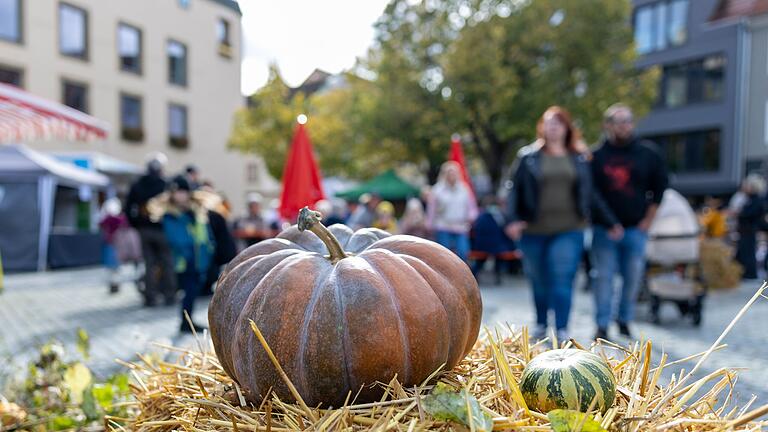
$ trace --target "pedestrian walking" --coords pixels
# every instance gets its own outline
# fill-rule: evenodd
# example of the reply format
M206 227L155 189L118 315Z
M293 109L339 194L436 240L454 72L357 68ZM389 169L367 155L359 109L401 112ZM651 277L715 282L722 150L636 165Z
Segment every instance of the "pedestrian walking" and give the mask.
M102 204L99 226L102 236L102 262L108 271L108 276L109 294L116 294L119 290L119 282L117 279L117 274L120 266L120 262L115 244L116 234L119 230L128 226L128 220L122 212L122 206L120 202L117 198L110 198Z
M472 250L478 252L479 256L475 259L471 267L473 275L477 278L489 259L493 259L495 280L496 284L500 284L504 261L501 259L501 255L514 250L514 244L504 231L506 223L504 215L498 204L498 200L495 196L491 195L482 199L483 207L481 212L473 224Z
M429 233L426 227L426 216L423 204L419 198L410 198L406 203L405 211L399 223L400 225L399 229L402 234L416 236L416 237L427 238Z
M359 204L349 218L347 225L354 230L359 230L357 229L372 227L376 217L375 207L381 202L379 195L374 193L364 193L359 198L358 202Z
M187 181L192 191L199 189L199 188L205 184L200 182L200 173L198 167L191 164L186 166L184 173L185 178ZM211 186L210 184L206 186Z
M587 148L580 139L580 133L573 124L569 113L561 107L553 106L545 111L537 125L537 140L519 151L513 170L511 187L507 201L508 221L505 231L514 240L519 240L518 244L523 254L524 271L531 284L536 312L536 325L533 336L538 339L546 335L549 322L549 312L553 311L557 340L568 340L567 328L571 309L574 282L584 246L584 230L594 210L604 219L615 219L593 188Z
M376 216L372 226L379 229L389 232L391 234L398 234L398 228L397 221L395 217L395 209L393 204L388 201L381 201L376 207Z
M338 199L334 199L335 202L325 199L321 199L315 205L315 209L322 214L322 225L329 226L336 224L344 224L343 210L339 205L339 201L345 205L345 201Z
M168 193L153 199L149 206L157 209L156 213L161 215L162 227L173 254L174 268L178 285L185 292L182 302L180 332L202 331L205 327L190 322L193 316L194 304L206 281L210 266L214 265L215 244L214 237L210 224L209 211L202 203L193 198L188 181L182 176L177 176L169 182ZM185 313L189 315L190 320L186 320Z
M646 265L645 251L648 231L668 183L668 175L664 161L654 143L636 137L633 111L625 104L615 104L604 112L604 137L593 154L592 169L595 186L622 226L619 230L612 222L595 218L592 247L597 276L594 290L596 307L597 338L608 339L608 325L616 318L621 336L631 337L630 325L634 318L636 300ZM616 296L613 278L618 272L622 280L616 316L613 307Z
M435 233L435 239L438 243L455 252L463 261L467 262L470 249L469 234L472 224L477 216L477 206L468 187L461 179L459 164L453 161L448 161L442 165L437 182L431 190L427 208L427 228Z
M751 173L745 179L741 188L745 196L745 201L737 215L737 221L738 239L736 259L743 267L743 279L757 279L757 233L762 227L766 208L765 203L766 181L764 177L757 173Z
M174 303L176 288L176 282L173 271L171 252L160 222L152 220L146 207L149 200L164 192L166 185L163 175L163 170L167 162L167 157L160 152L149 155L146 174L139 178L130 188L126 202L125 209L129 222L138 232L141 240L142 254L145 263L144 290L144 305L149 306L156 306L161 297L167 305Z
M246 248L268 237L267 233L269 232L262 210L262 204L263 198L261 194L253 192L247 195L247 214L237 219L234 224L234 229L237 237L243 244L241 249Z

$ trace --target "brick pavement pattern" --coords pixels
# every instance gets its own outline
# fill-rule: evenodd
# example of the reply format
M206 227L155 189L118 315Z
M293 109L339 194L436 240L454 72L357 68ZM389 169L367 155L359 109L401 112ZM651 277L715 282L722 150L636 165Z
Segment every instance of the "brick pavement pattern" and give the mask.
M4 362L0 369L0 374L12 372L33 354L36 347L54 338L63 341L70 352L74 352L76 328L84 328L91 337L91 357L88 363L98 375L105 376L119 369L115 359L132 360L138 352L159 351L151 342L187 346L196 343L190 336L178 336L179 306L151 308L142 308L140 296L131 283L124 284L118 294L110 295L106 285L106 273L101 269L82 270L12 275L6 275L6 290L0 297L0 359L11 358L12 362ZM659 359L663 350L673 360L704 351L710 346L759 286L759 282L744 283L738 290L711 293L706 300L703 324L699 329L681 319L671 304L662 308L663 326L656 326L640 320L634 327L635 336L649 338L654 341L655 359ZM760 299L726 339L728 348L712 355L702 373L707 373L722 367L743 367L748 369L740 374L738 400L743 403L754 393L762 403L768 402L768 332L764 323L768 315L768 300ZM507 278L500 287L481 283L484 306L484 324L489 325L500 322L522 325L534 322L531 294L523 278ZM595 330L591 295L580 290L575 295L570 329L573 338L588 345ZM207 299L199 299L195 316L196 321L205 324ZM691 362L681 366L688 370L694 366ZM642 309L638 315L641 320L644 315Z

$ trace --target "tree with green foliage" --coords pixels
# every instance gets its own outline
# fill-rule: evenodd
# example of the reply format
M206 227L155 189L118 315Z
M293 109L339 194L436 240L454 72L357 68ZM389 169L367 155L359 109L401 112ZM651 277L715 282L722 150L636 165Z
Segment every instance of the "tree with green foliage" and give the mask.
M295 129L297 115L303 113L308 116L307 129L318 157L319 166L325 175L339 175L357 178L367 178L393 166L397 158L389 157L399 149L391 147L389 140L377 141L375 132L370 128L367 115L374 103L375 90L370 82L351 74L344 74L345 82L342 86L308 95L293 90L283 81L277 68L272 66L267 84L250 97L250 106L237 113L233 133L230 139L230 147L246 152L255 152L263 157L271 175L281 179L290 143Z
M599 136L603 109L620 100L632 106L639 117L648 110L655 96L657 70L638 70L630 23L631 5L629 0L427 0L416 3L410 0L392 0L376 24L376 40L367 57L358 64L358 73L367 80L348 73L346 86L306 97L300 93L293 94L273 66L268 84L251 97L252 107L239 113L230 145L241 150L258 152L265 158L270 172L280 178L297 113L306 112L310 118L309 129L323 172L365 178L406 161L422 165L432 182L448 152L450 136L459 131L470 142L471 155L480 158L494 186L498 186L517 148L534 140L537 119L549 105L561 105L572 113L587 142L595 142Z
M407 0L392 0L377 24L378 38L372 56L372 67L381 94L402 98L394 103L381 105L379 117L389 119L379 125L411 148L411 156L425 158L433 164L447 153L448 135L456 130L469 137L475 155L481 159L494 185L498 185L515 149L535 138L536 121L548 106L558 104L570 110L588 142L596 140L599 134L602 111L616 101L627 101L640 114L646 111L655 96L655 71L638 71L633 65L636 58L629 21L631 6L628 0L531 0L430 0L414 4Z
M440 61L445 51L445 42L450 38L443 33L448 28L438 15L426 9L423 4L413 5L404 0L394 0L388 5L376 24L376 41L362 65L375 76L373 83L376 93L375 102L368 116L368 122L380 141L391 142L393 150L400 148L391 157L421 164L425 167L430 180L434 181L441 165L445 160L450 144L450 137L456 130L452 103L440 92Z
M267 83L250 97L249 106L238 111L235 116L234 127L229 143L229 147L248 153L256 153L264 158L269 173L277 178L281 178L284 165L297 116L306 111L306 104L302 94L298 94L291 97L291 89L283 80L276 65L271 65Z
M505 9L510 16L496 15L472 25L464 27L445 58L445 85L450 86L456 102L464 113L463 125L472 137L473 148L484 163L495 186L500 182L503 169L516 148L535 139L536 122L547 107L558 104L569 110L587 142L595 142L600 135L602 112L613 103L624 101L633 106L639 116L647 111L655 96L657 74L654 70L640 71L634 65L636 58L630 22L631 6L628 0L575 0L547 1L537 0L522 7Z

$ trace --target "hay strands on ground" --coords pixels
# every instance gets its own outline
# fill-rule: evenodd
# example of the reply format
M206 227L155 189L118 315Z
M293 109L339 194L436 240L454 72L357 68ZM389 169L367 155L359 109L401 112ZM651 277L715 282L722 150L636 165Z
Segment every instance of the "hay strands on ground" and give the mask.
M135 397L136 416L127 422L122 419L106 419L105 423L113 430L160 431L254 431L283 432L307 430L325 431L390 430L413 432L419 430L456 430L456 423L435 420L422 409L420 402L436 382L442 382L457 389L465 389L477 398L482 407L493 419L493 430L551 431L547 415L527 409L519 393L518 383L526 362L545 348L543 343L529 343L526 329L518 330L508 326L503 329L487 330L469 355L451 371L437 373L430 382L415 388L405 388L394 378L390 383L379 383L385 394L377 403L356 404L352 394L344 406L336 409L306 406L298 397L299 403L283 401L273 394L258 406L246 405L240 388L226 376L209 344L200 344L206 350L184 350L176 364L148 360L128 364L136 381L132 386ZM768 414L768 405L752 408L753 400L744 407L733 406L732 399L736 377L736 370L720 369L696 380L692 377L712 352L722 348L721 342L750 305L760 297L768 287L765 283L708 351L691 357L700 358L691 372L675 377L666 387L659 382L662 372L670 365L665 354L654 364L651 341L637 342L621 349L613 344L592 344L591 350L606 359L616 375L618 386L616 403L604 414L593 414L604 429L630 432L673 430L700 431L760 430L768 424L756 420ZM562 345L583 349L569 340ZM280 360L271 356L276 368ZM265 340L261 344L269 351ZM281 374L288 383L287 375Z

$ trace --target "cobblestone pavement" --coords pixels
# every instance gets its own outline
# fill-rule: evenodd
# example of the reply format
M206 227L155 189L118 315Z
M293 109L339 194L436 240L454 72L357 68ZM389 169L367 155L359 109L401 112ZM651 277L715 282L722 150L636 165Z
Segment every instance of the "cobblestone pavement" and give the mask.
M761 281L747 281L735 290L709 292L706 299L701 327L694 327L688 319L682 319L674 304L663 304L661 311L662 325L650 324L646 305L639 305L637 313L637 323L632 327L635 338L652 340L654 345L654 359L659 360L665 351L671 361L707 351L760 286ZM760 298L747 312L724 340L725 349L713 353L696 375L700 377L721 368L746 368L740 374L735 396L738 403L746 403L754 394L762 404L768 403L768 325L768 299ZM483 285L484 319L485 323L504 322L530 325L535 322L532 297L524 279L511 279L501 286ZM589 344L596 329L593 317L593 299L591 295L579 289L575 296L569 328L573 338L583 344ZM670 379L673 373L692 370L696 361L690 361L669 369L663 378ZM618 331L615 327L610 337L615 337L614 341L624 345L629 342L618 337Z
M91 358L88 363L98 374L104 376L119 369L114 359L130 360L139 352L157 350L151 342L188 346L195 342L190 336L180 337L177 331L180 319L177 307L142 308L140 295L131 284L124 284L118 294L110 295L107 291L104 271L100 269L80 270L32 274L6 275L6 290L0 297L0 359L11 358L13 362L0 362L0 376L10 373L34 352L35 347L56 337L70 347L74 345L76 328L84 328L91 336ZM644 309L640 307L639 320L634 329L636 336L653 339L656 360L664 350L673 360L704 351L710 346L759 286L759 282L754 281L732 291L711 293L706 300L703 324L698 329L680 317L670 304L662 308L663 326L657 326L643 321ZM768 313L768 300L762 298L748 312L725 340L729 347L712 355L703 372L709 372L722 367L747 367L740 375L738 398L742 403L754 393L762 403L768 403L768 333L765 323ZM499 286L482 283L487 279L481 278L484 307L484 323L491 325L500 321L518 325L533 323L532 301L526 282L520 278L508 278ZM595 330L592 317L592 300L589 294L579 290L575 297L570 329L573 337L581 343L588 344ZM195 314L195 321L205 324L207 299L199 299ZM692 362L680 366L688 370L694 366Z

